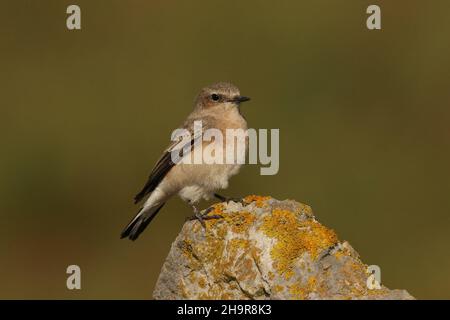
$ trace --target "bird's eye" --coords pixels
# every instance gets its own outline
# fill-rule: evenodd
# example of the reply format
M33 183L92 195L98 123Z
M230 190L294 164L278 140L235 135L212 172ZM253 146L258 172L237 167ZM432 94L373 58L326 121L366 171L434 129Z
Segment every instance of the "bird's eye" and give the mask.
M212 93L211 98L213 101L218 101L220 98L221 97L217 94L213 94Z

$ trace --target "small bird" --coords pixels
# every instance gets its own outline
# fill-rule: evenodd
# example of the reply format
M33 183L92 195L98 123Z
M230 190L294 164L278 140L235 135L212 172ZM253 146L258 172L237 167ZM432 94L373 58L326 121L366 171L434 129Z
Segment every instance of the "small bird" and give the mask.
M128 238L132 240L136 240L168 200L174 195L178 194L181 198L192 206L194 213L193 218L198 219L204 227L205 225L203 220L208 219L220 218L220 216L207 216L208 211L202 215L196 205L202 199L209 200L214 196L224 201L229 199L214 192L228 187L228 181L230 177L237 174L242 164L236 163L214 163L210 164L202 163L187 164L180 161L175 163L172 158L171 153L179 142L175 141L164 152L152 170L147 182L141 191L134 198L136 204L140 202L147 196L147 199L137 214L121 233L121 238ZM238 129L247 130L247 122L241 113L240 104L251 99L241 95L239 89L231 83L221 82L203 88L197 96L194 109L185 121L182 128L194 133L194 122L201 121L203 130L212 128L220 130L225 138L225 129ZM192 133L192 140L188 142L192 153L196 138ZM247 138L240 147L247 151ZM221 146L225 147L226 142ZM202 146L206 143L202 141Z

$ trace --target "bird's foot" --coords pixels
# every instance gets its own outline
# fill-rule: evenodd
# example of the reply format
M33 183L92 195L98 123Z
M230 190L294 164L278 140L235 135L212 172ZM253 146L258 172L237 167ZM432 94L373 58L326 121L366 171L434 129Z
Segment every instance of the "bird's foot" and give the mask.
M214 208L215 207L210 207L208 208L202 213L194 206L193 205L194 215L188 218L187 220L193 221L191 220L197 220L201 223L202 227L206 229L206 227L205 220L218 219L223 218L223 216L219 215L208 215Z
M231 201L238 203L244 204L244 199L242 198L228 197L220 195L221 194L214 193L214 197L215 197L221 201L223 202L227 202L227 203Z

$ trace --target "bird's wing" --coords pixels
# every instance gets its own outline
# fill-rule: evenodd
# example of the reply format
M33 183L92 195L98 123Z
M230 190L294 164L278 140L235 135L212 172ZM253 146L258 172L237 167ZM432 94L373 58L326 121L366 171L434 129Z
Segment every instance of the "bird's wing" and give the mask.
M177 164L173 162L171 154L173 150L177 150L179 151L184 150L183 154L184 156L189 152L184 152L187 150L192 150L195 145L201 141L202 135L197 133L193 128L194 119L184 124L185 129L189 135L190 139L185 135L183 136L179 136L178 140L173 142L164 152L154 167L145 185L141 191L134 197L135 204L141 201L143 198L154 190L164 178L171 169L173 167ZM202 118L202 126L203 130L209 127L204 125L210 123ZM184 140L184 144L181 142Z

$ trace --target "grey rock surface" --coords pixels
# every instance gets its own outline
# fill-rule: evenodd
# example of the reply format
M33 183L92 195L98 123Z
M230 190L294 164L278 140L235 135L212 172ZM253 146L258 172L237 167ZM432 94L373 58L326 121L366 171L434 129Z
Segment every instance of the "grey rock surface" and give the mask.
M244 199L244 204L232 202L216 204L211 214L220 214L224 218L206 221L206 229L197 221L187 221L173 243L163 266L153 293L154 299L415 299L404 290L391 290L376 282L365 264L360 260L357 252L345 241L340 241L334 231L320 224L315 218L309 206L291 200L279 201L269 197L249 196Z

